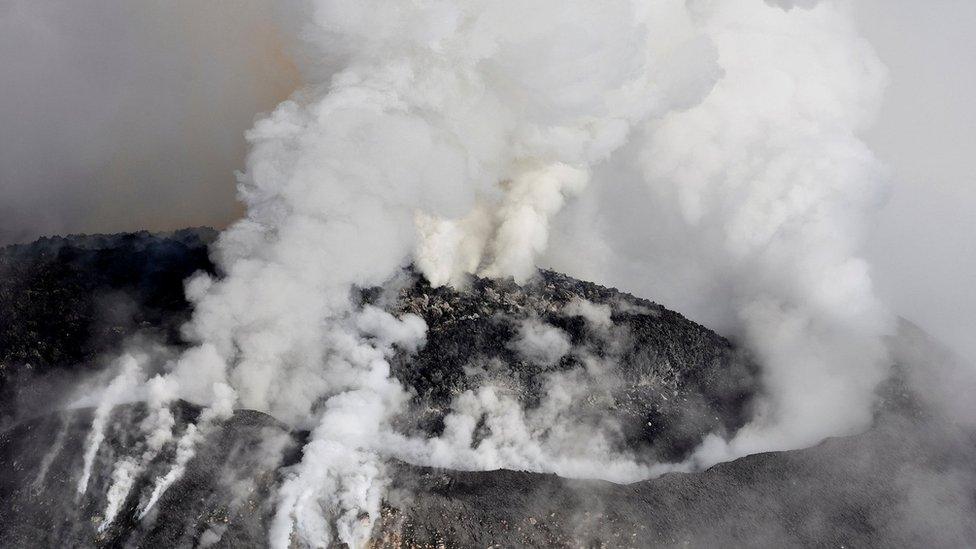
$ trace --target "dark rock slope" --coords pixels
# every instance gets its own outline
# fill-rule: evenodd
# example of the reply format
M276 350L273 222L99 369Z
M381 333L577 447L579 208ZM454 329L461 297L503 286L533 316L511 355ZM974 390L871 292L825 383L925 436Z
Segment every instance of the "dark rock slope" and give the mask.
M197 270L213 270L206 249L217 233L211 229L189 229L165 235L143 233L44 238L28 245L15 245L0 249L0 427L16 415L27 415L47 401L65 378L99 366L102 353L119 346L124 340L140 332L166 342L176 343L179 327L188 317L188 305L183 296L183 280Z
M138 405L116 408L85 494L76 493L92 410L55 411L66 390L56 381L97 368L99 354L140 332L178 345L177 328L188 314L180 289L182 279L197 269L213 270L204 250L212 232L186 231L167 236L137 235L59 239L0 251L0 337L0 369L6 425L0 423L0 547L264 547L282 469L298 460L306 433L290 432L266 414L241 410L209 435L183 476L144 519L137 517L155 479L173 463L175 448L167 446L138 477L115 523L98 532L115 460L139 451L138 425L145 411ZM628 486L512 471L460 472L389 463L391 483L372 542L379 547L401 547L900 546L959 547L976 545L976 443L970 433L925 410L903 385L887 387L877 427L865 435L829 441L809 450L756 455L694 474L673 474ZM436 434L454 396L487 382L502 386L529 408L538 403L545 375L579 368L592 356L605 361L615 382L601 399L584 399L578 406L615 418L629 449L661 458L682 456L708 432L734 431L745 419L756 388L755 368L723 338L658 305L548 271L521 288L510 282L475 280L467 292L431 288L408 271L385 288L362 291L363 299L392 311L417 313L429 323L428 344L413 357L400 356L393 372L415 395L407 429ZM552 363L527 357L511 344L526 321L540 321L565 331L575 349ZM573 313L570 304L580 299L608 307L612 324L599 326ZM177 437L200 410L183 403L175 409Z
M180 481L176 483L145 520L139 520L138 511L153 487L153 479L165 474L174 459L174 448L168 448L137 478L130 497L109 529L98 531L106 505L114 463L118 458L139 453L138 427L144 411L139 407L124 406L116 409L84 494L79 494L77 488L82 469L85 440L91 424L91 410L66 411L24 422L0 433L0 511L0 546L13 548L110 547L196 547L209 539L221 539L223 547L262 547L266 544L277 461L267 459L269 455L287 456L292 443L290 434L268 416L255 412L241 411L210 435ZM181 406L176 413L180 432L198 411L190 406Z
M392 483L375 529L373 546L382 547L967 547L976 543L973 480L976 440L961 429L936 427L921 417L890 416L872 432L858 437L832 440L809 450L754 455L695 474L670 474L658 479L624 485L512 471L462 472L389 464ZM65 412L25 422L0 434L0 544L4 547L264 547L274 508L274 491L281 467L294 462L303 439L266 415L242 410L212 434L188 468L186 475L169 490L152 513L140 521L137 514L150 489L149 483L173 461L172 452L162 454L139 479L115 523L103 532L98 531L114 459L130 449L142 411L137 407L118 408L86 494L76 494L84 441L90 421L90 411ZM196 412L189 406L180 410L178 432Z

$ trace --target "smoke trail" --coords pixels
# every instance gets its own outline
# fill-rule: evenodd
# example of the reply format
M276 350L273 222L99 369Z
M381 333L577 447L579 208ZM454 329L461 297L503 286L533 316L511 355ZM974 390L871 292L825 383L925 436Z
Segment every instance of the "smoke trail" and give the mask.
M111 525L126 499L139 475L143 472L172 438L172 431L175 424L175 419L168 405L176 396L176 387L172 380L157 375L147 383L147 415L141 423L140 428L145 436L145 448L139 457L128 456L121 459L116 465L112 475L112 481L107 494L107 501L103 519L98 528L98 532L103 532Z
M143 518L155 505L168 488L182 476L189 461L195 454L195 446L203 438L200 428L195 424L189 424L177 444L175 463L163 477L158 478L148 501L140 512L139 519Z
M59 429L54 442L42 459L37 473L32 483L33 489L38 492L42 490L50 468L54 461L63 450L65 441L71 421L69 415L65 414L61 416Z
M182 477L190 460L194 457L196 446L203 441L216 422L231 417L237 394L226 384L219 383L214 385L214 402L208 407L203 410L197 423L188 425L177 443L175 462L167 473L162 477L158 478L149 499L140 512L139 519L144 518L171 485Z
M136 358L129 354L121 356L116 362L121 371L109 384L103 393L100 401L95 410L90 430L86 440L82 473L77 486L78 495L84 494L87 489L94 461L99 448L105 437L105 429L112 409L124 398L126 393L131 391L137 387L140 367Z

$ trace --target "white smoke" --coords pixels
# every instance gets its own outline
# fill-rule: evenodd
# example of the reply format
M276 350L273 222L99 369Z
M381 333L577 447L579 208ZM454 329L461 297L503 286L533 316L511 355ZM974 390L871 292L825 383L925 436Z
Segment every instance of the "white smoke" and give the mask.
M32 483L32 488L38 492L42 490L51 466L63 449L70 425L70 417L66 414L61 417L61 425L57 433L55 440L42 459L36 475Z
M169 471L162 477L158 478L148 501L143 507L139 514L140 519L144 518L171 485L179 479L185 471L186 466L195 454L195 447L203 437L197 424L189 424L178 441L175 461Z
M562 313L568 316L576 316L584 318L592 328L600 330L609 330L613 325L611 317L612 312L610 306L605 304L598 304L582 298L575 298L563 308Z
M175 462L167 473L162 477L158 478L149 499L140 512L139 519L144 518L171 485L182 477L190 460L195 456L195 449L198 444L203 441L216 422L231 417L236 399L236 394L228 385L221 383L217 383L213 385L214 398L209 407L203 410L197 424L188 424L177 444Z
M858 255L867 211L875 206L883 170L857 134L873 120L885 82L885 71L871 49L858 35L845 2L825 2L806 10L779 10L743 0L700 4L696 14L701 29L715 44L724 76L700 105L649 124L643 162L647 180L657 198L679 211L696 245L716 255L716 272L731 291L728 297L747 344L762 362L768 397L759 416L716 455L713 439L699 456L705 464L758 451L786 449L813 444L828 436L852 433L870 424L874 389L885 376L888 363L881 338L890 327L890 317L874 295L867 265Z
M581 380L599 380L607 368L589 359L586 369L551 374L543 403L530 411L492 385L458 396L443 436L426 442L401 436L391 426L409 396L389 373L395 347L411 353L423 343L426 327L420 319L360 306L353 289L383 284L413 258L432 284L462 284L471 273L526 280L549 245L555 217L568 199L590 188L615 185L599 175L636 154L655 206L681 218L681 237L657 242L684 258L690 245L715 258L698 270L727 282L734 316L765 367L769 397L761 415L729 443L711 437L695 458L701 464L760 450L793 447L861 427L869 417L872 390L884 373L880 338L888 317L874 298L866 265L856 257L861 211L869 205L880 170L855 133L869 121L883 82L883 70L852 26L843 2L826 2L810 9L782 10L757 1L487 0L400 2L393 0L316 0L309 2L303 32L320 64L307 72L321 77L256 124L247 136L253 147L238 189L248 215L222 234L214 250L222 277L198 276L186 285L196 311L184 334L194 346L175 362L167 379L183 398L209 406L206 416L227 417L232 403L267 412L293 427L312 429L300 463L286 473L269 541L274 547L366 544L385 488L384 459L391 453L420 463L469 468L508 467L621 480L642 478L681 466L647 464L619 449L615 426L597 419L579 425L576 403L584 397ZM528 325L516 347L536 360L552 363L570 351L560 333ZM183 433L172 470L157 481L143 515L182 473L207 429L206 417ZM109 503L123 501L132 477L147 457L120 462ZM609 312L580 303L566 311L603 326ZM96 452L108 413L97 411L88 451ZM477 425L483 419L492 435L476 441ZM157 419L166 404L149 407ZM146 434L164 432L161 421Z
M429 2L407 5L387 0L322 0L311 3L306 33L329 67L342 67L259 122L248 135L253 147L240 191L249 216L222 234L215 253L226 276L217 281L202 276L187 286L196 310L186 334L201 345L194 358L207 357L206 372L225 372L244 406L266 411L293 425L315 428L302 460L283 485L271 541L275 547L286 547L294 536L312 546L337 540L356 546L363 544L378 513L384 478L376 442L405 400L404 390L389 375L390 342L408 349L422 336L411 319L385 319L378 335L375 310L358 311L350 296L351 287L382 284L406 262L418 244L416 221L461 219L479 204L488 204L490 238L474 235L476 259L461 261L487 267L493 275L526 277L546 240L548 219L586 182L587 165L602 159L625 141L630 126L655 106L654 88L646 68L646 31L631 1L524 2ZM456 279L458 256L455 244L425 244L419 246L445 255L429 257L427 272L444 273L442 283ZM523 229L533 232L527 243L519 241Z
M392 454L410 463L462 470L486 470L505 469L552 473L571 478L602 479L623 484L655 477L667 472L685 470L689 465L656 463L650 459L644 459L627 449L620 426L604 412L614 401L612 392L624 382L613 373L616 366L613 362L591 356L578 349L584 367L545 374L540 390L541 401L528 409L518 400L517 391L490 380L477 389L466 391L455 398L444 421L444 432L438 437L420 440L394 434L385 442Z
M416 264L434 287L449 283L459 286L463 285L466 275L476 274L489 277L512 276L518 282L523 282L535 273L536 259L545 250L549 240L549 222L563 206L566 199L582 192L590 176L582 170L560 163L545 166L522 170L509 181L501 182L505 196L492 208L480 203L467 217L455 221L438 219L419 212L417 219L419 245L415 254Z
M556 363L571 350L572 345L568 334L562 330L533 318L529 318L521 324L517 338L512 342L512 347L523 359L545 365L551 365Z

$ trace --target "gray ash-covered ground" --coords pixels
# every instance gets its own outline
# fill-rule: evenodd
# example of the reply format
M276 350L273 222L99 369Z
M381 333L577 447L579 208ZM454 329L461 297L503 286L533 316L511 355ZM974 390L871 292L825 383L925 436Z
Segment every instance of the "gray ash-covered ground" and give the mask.
M274 494L285 467L298 461L306 436L259 412L240 411L209 435L185 473L144 520L137 517L154 480L173 462L175 448L168 446L139 477L116 521L102 533L98 530L115 459L138 450L142 405L121 405L115 410L85 495L76 495L91 409L58 410L75 381L99 369L101 356L139 333L179 346L178 327L190 314L182 293L182 280L196 270L215 270L205 254L211 231L184 231L164 236L146 234L58 239L0 250L0 379L4 420L0 428L0 547L264 547L274 508ZM900 382L886 385L875 429L863 435L831 441L807 450L756 455L698 473L678 474L626 485L515 471L460 472L389 463L390 485L372 543L379 547L561 547L740 546L959 547L976 545L976 438L928 409ZM548 271L522 287L506 281L475 280L466 292L431 287L408 270L386 288L362 291L364 300L393 311L419 314L429 325L427 345L413 356L401 355L394 363L394 373L415 395L403 427L436 435L453 398L487 380L501 384L527 408L540 402L541 379L549 373L579 369L586 354L612 363L615 383L606 398L579 402L579 407L614 418L632 451L660 458L684 456L707 432L732 432L747 420L758 385L755 367L729 341L657 304ZM510 345L524 321L533 318L568 333L575 350L552 364L525 358ZM598 329L566 308L580 298L610 307L612 326ZM184 402L175 407L177 437L200 410ZM921 361L923 347L913 341L909 360ZM473 374L471 364L492 365Z

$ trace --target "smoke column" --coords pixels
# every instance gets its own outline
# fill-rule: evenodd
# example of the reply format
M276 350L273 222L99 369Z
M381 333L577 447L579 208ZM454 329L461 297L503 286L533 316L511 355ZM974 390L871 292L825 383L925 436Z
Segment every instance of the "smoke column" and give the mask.
M227 380L237 391L241 406L264 410L293 425L314 429L303 460L283 486L271 537L272 546L286 547L294 536L313 547L338 539L355 547L366 543L385 483L377 442L407 398L386 361L394 346L410 348L423 338L425 328L418 318L395 319L376 310L359 311L350 298L351 287L383 284L419 249L415 219L429 219L448 226L478 207L487 209L487 234L460 239L479 242L472 265L498 275L526 276L545 241L547 223L564 199L584 185L589 164L602 160L625 141L630 126L655 108L655 87L648 73L643 17L630 2L429 2L418 4L354 1L314 1L309 8L305 33L326 66L342 67L279 107L247 134L253 148L239 189L249 215L222 234L215 251L225 276L217 281L202 276L187 286L196 311L187 336L202 343L191 358L218 383ZM427 262L456 279L455 253L450 245L425 246L447 252ZM526 229L536 236L525 244L512 235Z
M409 396L390 374L389 357L398 349L409 351L423 344L426 327L421 319L360 307L351 290L385 283L412 259L433 284L463 284L469 273L526 280L547 249L553 222L568 200L590 188L615 184L595 177L609 165L630 166L663 208L680 217L688 230L665 245L684 249L692 241L719 259L706 267L731 282L730 302L747 341L766 366L768 397L755 421L730 442L711 438L695 458L700 465L758 450L794 447L864 426L873 390L884 373L880 341L887 317L874 299L866 266L856 256L861 211L869 204L879 171L855 132L869 121L884 73L852 27L845 2L825 2L809 10L754 1L502 0L400 2L393 0L314 0L302 15L313 80L246 134L252 148L238 188L248 215L224 232L213 249L222 277L197 276L186 285L196 311L184 334L195 345L174 363L168 378L182 397L220 411L236 405L268 412L293 427L312 430L302 460L282 482L270 545L365 545L378 512L385 484L383 441L396 437L390 424ZM520 411L483 390L461 401L470 414L497 407L502 422L526 422ZM158 480L146 512L190 459L200 424L184 436L172 473ZM533 450L532 468L555 467L521 426L513 425L512 440ZM537 421L559 417L573 380L552 379L556 399Z

